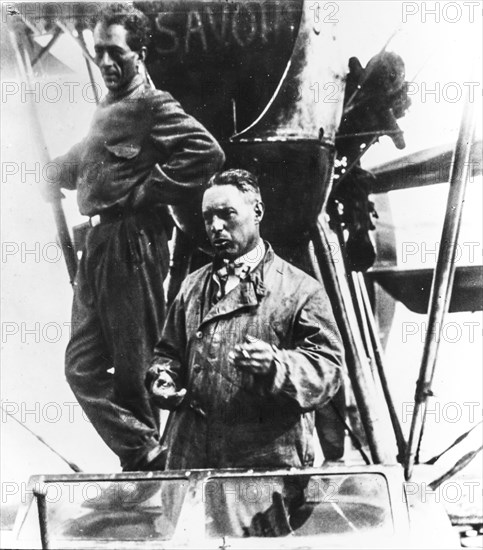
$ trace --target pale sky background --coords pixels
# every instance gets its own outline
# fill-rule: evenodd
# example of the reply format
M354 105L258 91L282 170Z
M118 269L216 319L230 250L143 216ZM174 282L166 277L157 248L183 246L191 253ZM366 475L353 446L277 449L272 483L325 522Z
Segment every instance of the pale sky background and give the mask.
M49 207L42 201L36 188L36 175L28 174L22 177L22 168L32 169L39 160L21 94L2 98L1 116L2 167L16 162L21 171L15 175L2 174L1 201L2 268L2 402L10 402L10 410L57 449L88 472L119 472L117 459L107 448L84 418L64 378L63 356L68 339L72 293L63 261L55 246L55 228ZM339 46L342 60L357 55L364 66L397 30L388 47L402 56L406 64L406 78L415 83L411 110L399 123L405 132L407 150L397 151L389 139L384 137L367 155L363 165L369 167L417 150L455 141L463 105L463 98L453 102L454 94L465 89L464 82L477 82L475 101L478 133L481 138L481 2L471 23L469 7L462 11L460 21L451 23L443 19L456 18L455 11L442 12L439 24L429 14L423 22L422 3L408 2L418 13L403 20L403 4L399 2L331 2L337 9ZM478 312L453 314L447 320L460 326L461 334L457 339L457 327L447 331L441 346L435 389L443 415L429 427L423 447L423 458L434 455L482 416L482 314ZM66 86L61 102L37 104L51 157L64 152L86 133L94 107L78 92L88 80L84 62L74 42L63 36L51 51L63 61L78 68L78 74L69 80L79 82L73 102L69 102ZM390 193L398 244L409 241L433 247L439 239L448 186L439 185L421 189ZM423 345L422 324L427 318L410 312L399 303L386 354L386 364L400 410L412 400ZM26 482L32 473L68 472L68 467L10 419L3 417L1 424L2 451L1 464L2 482ZM482 246L481 207L481 178L469 185L461 237L461 243L477 243L475 257L463 254L461 263L481 263ZM74 194L70 192L64 203L70 226L83 220L77 212ZM406 267L429 266L436 258L410 257ZM449 83L457 84L437 97L422 93L423 87L434 89L438 82L441 90ZM459 402L461 418L453 422L454 412L446 405ZM408 323L416 323L417 333L402 339ZM462 402L477 403L476 415L470 418L470 406L462 407ZM56 81L61 85L70 79L59 77ZM37 254L24 255L26 250L37 250ZM18 496L4 496L9 503ZM472 75L471 63L478 69ZM407 418L403 429L410 428ZM472 335L469 323L475 328Z

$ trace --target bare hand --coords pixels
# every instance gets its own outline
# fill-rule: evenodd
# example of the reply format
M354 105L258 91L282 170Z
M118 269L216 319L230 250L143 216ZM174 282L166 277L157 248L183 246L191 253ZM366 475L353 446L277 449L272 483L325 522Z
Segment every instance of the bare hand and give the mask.
M173 380L169 374L161 370L156 366L149 368L148 375L150 379L149 392L151 395L155 404L162 409L172 410L178 407L183 400L186 394L186 389L182 389L176 392L176 387Z
M246 336L243 344L239 344L235 346L234 350L229 353L229 360L235 367L252 374L261 375L268 375L273 371L275 354L272 346L265 342L250 336Z

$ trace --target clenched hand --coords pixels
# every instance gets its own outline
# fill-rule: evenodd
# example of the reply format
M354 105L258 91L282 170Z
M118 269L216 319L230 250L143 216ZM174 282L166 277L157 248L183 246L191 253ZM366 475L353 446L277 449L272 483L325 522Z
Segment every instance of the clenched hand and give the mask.
M273 347L269 344L259 339L250 336L246 336L243 344L239 344L235 346L234 350L229 353L229 359L235 367L252 374L261 375L268 375L272 373L275 367L274 363L275 355Z
M173 410L178 407L183 400L186 394L186 389L182 389L176 392L176 387L174 381L168 373L160 369L158 365L153 365L148 371L146 378L146 385L151 396L155 404L162 409Z

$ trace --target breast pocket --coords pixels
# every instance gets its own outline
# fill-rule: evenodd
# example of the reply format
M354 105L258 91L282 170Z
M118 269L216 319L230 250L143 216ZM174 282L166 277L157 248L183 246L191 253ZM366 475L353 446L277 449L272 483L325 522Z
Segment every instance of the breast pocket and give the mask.
M141 150L141 145L133 144L121 144L113 145L105 144L106 149L115 157L121 161L124 160L131 160L138 156Z
M142 144L140 143L126 141L115 145L104 143L104 149L107 155L107 161L103 167L107 172L106 177L110 182L110 191L119 196L111 197L111 198L118 199L134 186L143 181L145 176L149 171L149 167L145 165L145 154L143 157Z

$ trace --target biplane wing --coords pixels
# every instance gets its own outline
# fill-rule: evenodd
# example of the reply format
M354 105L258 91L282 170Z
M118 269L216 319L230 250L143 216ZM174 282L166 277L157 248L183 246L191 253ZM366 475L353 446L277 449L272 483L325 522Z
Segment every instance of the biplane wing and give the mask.
M388 162L369 169L377 176L372 191L372 193L381 193L414 187L419 187L449 181L450 170L453 159L454 144L449 144L422 150ZM482 175L482 139L474 141L471 151L470 160L470 179Z
M394 299L403 303L407 308L416 313L427 314L428 308L430 291L434 272L432 268L416 269L402 269L396 266L388 268L377 268L367 273L366 277L369 281L378 282ZM449 312L476 311L483 311L483 266L474 265L456 267L452 296L449 307Z
M371 191L376 194L437 184L449 181L454 152L454 143L421 150L370 169L376 177ZM379 283L394 299L403 303L407 308L416 313L427 314L429 299L434 269L430 268L414 269L403 268L397 265L389 266L380 265L366 273L367 281ZM460 265L456 267L449 312L476 311L483 311L483 265ZM473 141L469 159L469 184L482 175L482 140ZM395 241L386 234L380 240L382 247L395 247ZM388 227L385 232L395 231L395 227ZM391 256L396 265L396 260L393 249Z

